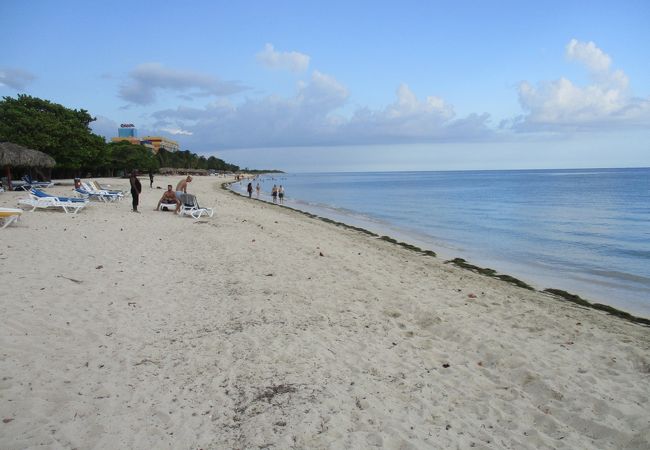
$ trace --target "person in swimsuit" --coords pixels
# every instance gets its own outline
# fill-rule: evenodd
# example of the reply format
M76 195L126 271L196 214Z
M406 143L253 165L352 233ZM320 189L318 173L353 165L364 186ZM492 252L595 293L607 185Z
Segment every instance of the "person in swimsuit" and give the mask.
M131 192L132 198L132 212L139 212L137 209L139 202L139 196L141 192L142 188L141 184L137 176L137 171L133 170L130 177Z
M284 194L284 189L282 185L280 185L278 189L278 193L279 203L282 204L283 204Z
M180 208L181 202L177 198L175 193L172 189L172 185L167 185L167 191L165 191L159 201L157 206L153 211L158 211L162 203L171 204L173 203L176 204L175 212L178 213Z
M180 202L181 198L181 194L186 193L187 193L187 184L192 181L192 177L188 175L187 177L183 179L177 184L176 191L176 197Z
M272 192L272 197L273 203L277 203L277 199L278 189L276 185L273 185Z

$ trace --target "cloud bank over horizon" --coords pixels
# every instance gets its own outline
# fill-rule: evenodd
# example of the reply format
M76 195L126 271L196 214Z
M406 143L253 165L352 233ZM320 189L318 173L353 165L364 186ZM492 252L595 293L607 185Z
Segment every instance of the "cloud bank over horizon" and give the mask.
M583 87L564 77L552 81L521 82L512 96L517 95L523 114L502 119L500 126L494 126L490 112L477 112L459 116L452 104L436 94L419 98L405 82L398 85L393 102L380 107L351 106L353 95L347 87L333 76L315 69L296 83L293 94L283 96L275 94L249 95L236 100L234 96L248 89L239 81L223 81L212 75L168 68L158 63L147 63L136 66L119 89L118 96L135 107L155 105L158 96L164 93L187 99L189 105L181 101L176 107L152 110L144 115L150 119L141 128L182 138L184 147L208 150L230 148L288 147L458 142L488 142L517 139L531 133L577 133L596 130L601 131L647 126L650 122L650 99L634 97L629 90L629 79L621 69L612 69L613 59L593 42L583 42L573 39L565 47L566 61L584 66L589 76L590 84ZM294 51L281 51L267 43L262 51L255 55L256 61L264 67L297 73L306 71L310 63L310 56ZM205 98L211 99L203 105L196 103Z
M650 98L640 98L632 96L628 89L629 81L623 70L611 70L612 59L592 42L581 42L573 39L566 45L565 54L568 61L580 63L587 69L591 82L588 86L581 87L564 77L551 81L542 81L536 87L526 81L520 83L518 90L520 104L527 114L521 116L513 127L520 132L537 131L589 131L609 129L618 129L624 127L647 127L650 123Z

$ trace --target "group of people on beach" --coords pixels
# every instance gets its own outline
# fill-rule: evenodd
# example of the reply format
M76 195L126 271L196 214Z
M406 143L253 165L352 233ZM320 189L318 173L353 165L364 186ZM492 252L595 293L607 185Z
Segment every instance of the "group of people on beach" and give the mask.
M277 203L282 204L284 203L284 189L282 185L281 184L278 188L275 184L272 189L272 195L273 203Z
M273 203L277 203L282 204L284 203L284 189L282 185L278 186L274 184L271 193ZM249 182L246 189L248 194L249 198L252 198L253 190L253 183ZM256 198L259 199L261 190L261 187L258 181L255 188L256 194Z
M192 177L188 175L188 176L179 181L174 192L172 189L172 184L168 185L166 190L160 199L154 211L158 211L163 203L166 204L175 204L175 211L177 214L180 210L181 204L181 195L187 193L187 185L192 181ZM138 212L139 196L142 191L142 186L137 176L138 175L137 171L133 171L130 176L130 181L132 201L132 212ZM150 187L153 188L153 177L150 173Z
M179 181L176 187L176 191L172 191L172 186L171 184L167 186L167 190L163 194L154 210L158 211L163 203L168 204L176 204L175 212L177 213L180 211L182 195L187 193L187 189L188 183L192 181L192 177L188 175L187 177Z

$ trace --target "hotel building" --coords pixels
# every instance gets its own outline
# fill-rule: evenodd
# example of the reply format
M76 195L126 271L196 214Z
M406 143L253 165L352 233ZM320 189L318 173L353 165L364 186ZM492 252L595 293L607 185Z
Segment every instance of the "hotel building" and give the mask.
M138 135L137 130L133 124L122 124L118 130L118 137L111 138L112 143L113 142L127 141L135 145L142 145L151 149L154 154L157 154L161 148L171 152L179 151L180 148L178 142L172 140L161 136L146 136L139 138Z

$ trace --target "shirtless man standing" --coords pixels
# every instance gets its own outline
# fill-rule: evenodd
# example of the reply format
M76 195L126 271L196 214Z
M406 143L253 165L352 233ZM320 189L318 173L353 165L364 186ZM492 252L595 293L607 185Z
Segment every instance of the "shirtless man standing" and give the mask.
M187 193L187 184L192 181L192 177L188 175L187 177L183 179L177 184L176 191L176 197L180 202L181 198L181 194L186 193Z
M159 201L157 207L153 211L158 211L162 203L164 202L168 204L175 203L176 207L175 212L178 213L181 205L180 201L178 200L174 191L172 191L172 185L168 185L166 190Z

